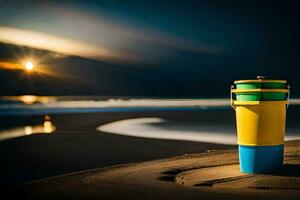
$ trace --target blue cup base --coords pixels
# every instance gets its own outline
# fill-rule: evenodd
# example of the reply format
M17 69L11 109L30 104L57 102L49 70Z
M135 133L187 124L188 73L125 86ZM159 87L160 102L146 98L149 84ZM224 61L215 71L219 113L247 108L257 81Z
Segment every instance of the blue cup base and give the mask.
M250 174L259 173L269 173L274 172L278 170L283 166L284 154L284 145L266 146L249 146L239 145L239 152L240 168L241 172Z

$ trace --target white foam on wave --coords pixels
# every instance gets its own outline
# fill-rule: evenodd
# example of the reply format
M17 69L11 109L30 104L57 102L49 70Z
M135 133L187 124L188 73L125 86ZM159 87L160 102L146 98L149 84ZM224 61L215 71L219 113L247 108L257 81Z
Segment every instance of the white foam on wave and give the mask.
M210 99L150 99L152 98L146 99L117 99L95 100L76 100L76 98L71 100L70 99L66 100L63 98L41 96L27 95L22 96L12 97L1 97L0 102L2 100L11 101L11 103L1 103L0 108L26 108L30 109L49 108L104 108L137 107L216 107L220 106L222 107L226 106L230 106L230 99L226 98ZM290 99L289 103L292 105L300 105L300 99ZM23 102L21 103L12 103L14 102Z
M102 108L125 107L182 107L211 106L229 106L230 104L229 99L109 99L107 100L73 100L63 101L65 100L57 101L50 101L46 103L40 102L41 103L27 105L21 104L12 104L0 105L0 108L17 108L24 107L33 109L37 109L42 107L45 108Z
M230 103L228 99L110 99L108 100L72 100L44 101L40 101L36 103L28 104L12 103L0 104L0 116L7 115L35 115L52 114L75 113L86 113L109 112L122 112L130 110L131 111L149 111L154 109L157 110L166 110L175 109L179 110L186 109L197 109L220 108L229 108L229 103Z
M5 103L0 103L0 116L13 115L36 115L53 114L76 113L86 113L109 112L122 112L130 110L133 111L148 111L152 109L161 110L169 110L175 109L179 110L186 109L230 109L230 99L118 99L96 100L67 100L64 98L49 97L35 96L28 96L14 97L10 97L0 98L0 100L9 100L13 102ZM300 99L290 99L290 105L300 105ZM20 97L22 103L20 104Z
M235 126L213 125L205 125L198 123L180 123L178 124L174 123L168 124L166 120L159 118L137 118L135 119L130 119L122 120L106 124L98 127L97 130L108 133L137 137L159 139L177 140L186 141L203 142L221 144L236 144L237 140ZM300 130L296 130L295 132L286 136L286 140L291 140L300 139L300 136L295 134ZM159 126L160 123L164 126Z
M174 129L175 127L171 129L164 128L153 126L153 124L158 123L164 123L165 120L158 118L138 118L136 119L132 119L122 120L103 125L97 128L97 130L104 132L123 135L148 138L164 139L179 140L190 141L207 142L211 143L232 144L236 144L236 136L227 132L227 134L223 132L213 131L198 131L202 127L192 126L188 126L184 127L184 125L178 128L178 130ZM184 128L187 131L183 131Z

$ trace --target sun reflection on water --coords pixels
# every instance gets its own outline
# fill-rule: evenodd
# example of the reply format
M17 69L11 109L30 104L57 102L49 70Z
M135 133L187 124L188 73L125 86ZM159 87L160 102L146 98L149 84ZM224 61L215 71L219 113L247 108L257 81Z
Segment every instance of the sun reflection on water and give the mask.
M19 97L21 101L25 103L26 104L32 104L36 102L38 98L37 96L33 95L24 95Z
M25 126L24 129L26 135L31 135L33 133L33 129L32 126Z
M45 119L44 123L43 124L44 129L44 133L53 133L51 132L55 131L55 127L50 120L51 120L49 116L47 114L44 119Z
M57 97L51 96L41 96L33 95L27 94L29 95L13 96L4 96L0 97L0 101L6 101L17 102L21 102L27 105L36 104L34 103L46 104L57 101Z
M51 120L50 116L46 115L44 118L44 120L43 124L31 126L26 126L22 127L12 128L0 131L0 141L17 137L26 136L34 134L53 134L56 129Z

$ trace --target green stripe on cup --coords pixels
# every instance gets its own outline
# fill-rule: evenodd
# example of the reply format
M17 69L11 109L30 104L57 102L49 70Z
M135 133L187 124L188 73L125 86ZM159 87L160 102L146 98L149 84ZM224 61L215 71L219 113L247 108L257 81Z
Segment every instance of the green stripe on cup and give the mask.
M262 88L271 89L284 89L285 87L285 83L273 82L263 82L262 84Z
M241 101L277 101L286 100L286 93L272 92L255 92L251 93L247 92L249 93L237 93L236 96L236 100Z
M261 82L253 82L251 83L244 83L236 84L236 88L239 89L254 89L261 88L262 84Z
M237 83L236 86L237 89L256 89L260 88L267 89L284 89L285 87L285 83L277 82L264 82L260 81L258 82L253 82Z

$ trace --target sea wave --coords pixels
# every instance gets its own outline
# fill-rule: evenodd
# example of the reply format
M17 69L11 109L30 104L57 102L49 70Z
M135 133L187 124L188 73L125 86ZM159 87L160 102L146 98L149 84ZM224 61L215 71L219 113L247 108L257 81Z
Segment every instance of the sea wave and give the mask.
M216 123L215 125L204 125L200 123L193 123L187 122L181 123L169 121L161 118L137 118L133 119L129 119L117 121L100 126L96 129L99 131L108 133L113 134L130 136L137 137L157 139L161 139L176 140L185 141L204 142L222 144L230 144L232 145L237 143L236 128L234 124L226 126L225 125ZM285 139L288 140L295 140L300 139L300 129L299 128L295 129L291 129L287 131Z
M39 115L52 114L75 113L111 112L141 111L149 111L172 110L183 110L206 109L230 109L230 99L158 99L119 99L102 99L98 100L92 99L72 98L68 97L51 97L28 95L13 97L2 97L0 100L0 115ZM300 105L300 99L290 99L290 105Z

